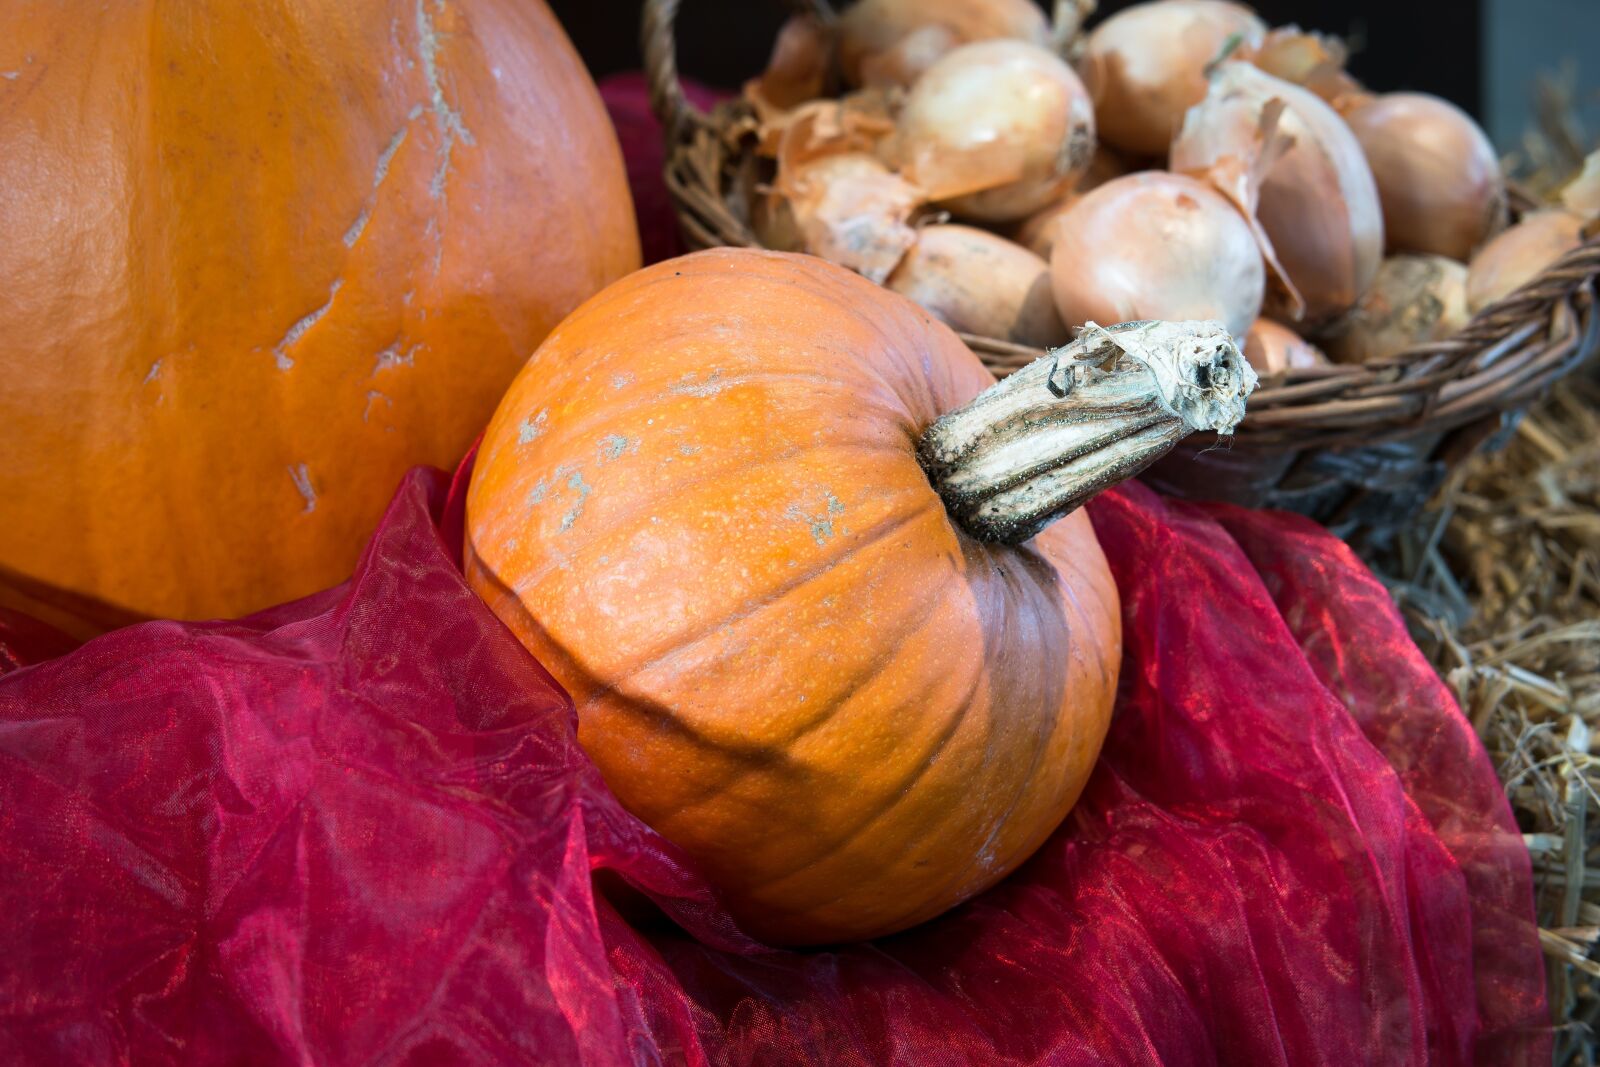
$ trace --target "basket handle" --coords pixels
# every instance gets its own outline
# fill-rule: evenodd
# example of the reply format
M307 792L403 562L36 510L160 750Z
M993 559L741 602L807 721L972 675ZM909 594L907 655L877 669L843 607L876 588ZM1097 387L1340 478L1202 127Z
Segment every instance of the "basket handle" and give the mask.
M689 100L680 82L676 60L675 19L682 0L645 0L642 15L640 40L652 109L672 139L677 139L683 127L691 123L703 125L709 121L705 113ZM798 13L810 13L826 24L830 24L837 18L828 0L788 0L785 6Z

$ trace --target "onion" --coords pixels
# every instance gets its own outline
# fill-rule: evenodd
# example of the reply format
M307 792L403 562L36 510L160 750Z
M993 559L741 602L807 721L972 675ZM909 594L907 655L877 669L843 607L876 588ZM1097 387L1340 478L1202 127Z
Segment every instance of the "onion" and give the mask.
M1221 321L1235 337L1243 336L1260 311L1266 279L1261 254L1248 224L1225 198L1194 178L1148 171L1113 180L1079 198L1057 221L1050 269L1057 307L1068 326L1149 319Z
M765 117L820 97L826 84L830 57L830 38L828 30L812 15L795 15L786 20L779 32L767 67L761 76L746 83L743 94L761 116Z
M859 0L838 21L840 66L850 85L875 84L911 85L928 66L950 49L964 43L1001 38L1018 39L1046 47L1050 41L1050 28L1040 8L1029 0Z
M787 250L802 250L853 270L880 285L918 238L907 220L923 198L920 191L897 176L872 154L856 152L824 156L781 172L766 211L758 216L757 232L767 246Z
M1585 218L1600 217L1600 149L1588 155L1581 173L1567 184L1561 192L1562 205L1570 212Z
M1088 36L1080 68L1095 103L1095 115L1101 139L1119 149L1142 156L1164 155L1187 110L1206 96L1205 70L1232 37L1239 36L1247 49L1260 44L1267 26L1243 5L1222 0L1155 0L1130 6L1099 25Z
M1341 115L1373 99L1373 95L1344 70L1348 50L1342 41L1319 33L1302 31L1296 26L1274 28L1254 51L1243 49L1234 57L1245 60L1270 75L1306 88L1330 104Z
M1016 225L1010 234L1011 239L1048 260L1054 243L1055 224L1070 206L1085 193L1116 178L1130 173L1131 168L1123 158L1103 145L1098 145L1088 167L1069 190Z
M1253 220L1278 290L1268 298L1276 317L1321 322L1350 308L1371 283L1383 258L1383 220L1375 180L1353 132L1329 105L1310 91L1277 79L1245 63L1227 62L1216 67L1205 99L1189 111L1170 155L1172 170L1207 178Z
M1467 283L1467 302L1469 310L1474 314L1511 293L1534 278L1559 258L1582 243L1583 219L1558 209L1532 213L1485 245L1471 261Z
M1090 162L1094 144L1093 110L1087 93L1073 70L1055 54L1036 45L1017 41L988 41L960 46L931 66L913 87L900 114L893 149L902 176L927 191L931 199L959 215L990 222L1018 220L1045 205L1070 186Z
M1011 239L1048 261L1051 256L1059 224L1064 215L1083 195L1076 190L1071 190L1025 219L1011 233Z
M1322 339L1329 355L1339 363L1361 363L1387 359L1410 346L1447 337L1464 327L1469 317L1466 301L1467 267L1455 261L1438 255L1398 255L1385 259L1372 285L1355 307L1331 325Z
M1417 93L1390 93L1374 98L1344 116L1363 148L1377 184L1389 250L1393 251L1431 253L1465 262L1475 249L1506 224L1506 188L1496 153L1485 133L1465 112L1438 97Z
M1066 344L1070 337L1056 310L1051 293L1049 264L1028 250L984 230L954 224L928 226L919 232L917 242L884 284L915 301L953 329L1037 347L1052 347Z
M1327 357L1317 348L1302 338L1291 329L1274 321L1263 318L1257 320L1249 329L1242 347L1246 359L1262 377L1283 373L1289 370L1323 367L1331 365Z

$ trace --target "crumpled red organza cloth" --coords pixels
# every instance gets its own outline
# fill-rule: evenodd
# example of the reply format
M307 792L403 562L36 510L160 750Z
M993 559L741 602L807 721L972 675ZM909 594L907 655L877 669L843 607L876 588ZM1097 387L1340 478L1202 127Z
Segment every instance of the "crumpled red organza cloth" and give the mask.
M619 808L575 742L573 711L556 686L464 585L457 567L464 478L421 469L407 477L349 584L243 621L132 626L0 681L0 1064L1249 1064L1547 1064L1542 969L1531 922L1530 869L1493 772L1456 707L1408 638L1380 584L1332 537L1299 518L1164 502L1138 486L1111 491L1090 506L1125 599L1126 655L1118 714L1101 763L1081 803L1033 860L993 891L925 926L875 943L807 953L769 950L744 938L675 849Z

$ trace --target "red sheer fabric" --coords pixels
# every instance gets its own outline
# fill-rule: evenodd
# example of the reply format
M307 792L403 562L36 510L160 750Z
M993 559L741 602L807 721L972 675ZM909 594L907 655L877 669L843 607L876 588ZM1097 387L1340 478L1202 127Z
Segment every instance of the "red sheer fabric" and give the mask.
M996 889L926 926L876 943L807 954L770 950L745 939L676 850L618 807L577 745L566 699L460 580L460 479L421 470L406 479L350 584L239 622L133 626L0 680L0 1004L0 1062L11 1064L999 1064L1531 1064L1549 1061L1527 863L1491 768L1374 581L1332 537L1295 518L1167 504L1137 486L1106 494L1091 509L1125 597L1127 646L1118 719L1085 799L1031 862Z

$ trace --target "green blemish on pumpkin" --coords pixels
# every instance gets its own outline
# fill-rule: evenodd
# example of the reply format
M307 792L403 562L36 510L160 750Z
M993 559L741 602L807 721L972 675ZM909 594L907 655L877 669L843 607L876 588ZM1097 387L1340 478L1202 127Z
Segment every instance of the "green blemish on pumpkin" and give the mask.
M628 438L620 435L612 434L602 439L600 443L600 457L602 461L615 459L630 451L637 451L638 445L637 441L630 442Z
M565 532L576 522L582 511L587 498L592 491L592 487L585 482L580 472L574 471L566 483L569 488L577 492L578 497L575 503L563 517L560 526L560 531Z
M829 492L825 494L825 510L819 515L812 516L798 505L791 505L784 513L785 519L807 523L814 539L819 546L824 545L829 538L835 536L833 517L843 513L844 506L833 493Z
M548 416L548 410L541 410L531 419L524 418L518 425L518 445L524 445L530 443L543 434Z

